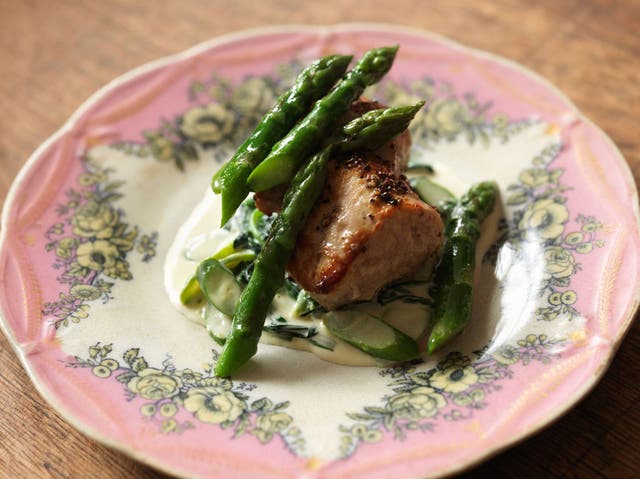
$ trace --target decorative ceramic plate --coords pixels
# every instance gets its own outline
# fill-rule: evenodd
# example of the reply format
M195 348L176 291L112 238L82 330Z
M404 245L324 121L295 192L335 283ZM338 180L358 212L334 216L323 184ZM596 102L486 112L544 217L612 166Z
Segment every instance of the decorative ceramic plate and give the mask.
M308 27L277 28L228 36L143 67L113 82L88 100L60 131L34 153L12 187L3 213L0 296L3 328L41 394L74 425L90 436L155 467L181 476L259 478L422 478L458 471L533 433L563 413L591 389L607 367L638 306L639 231L637 193L623 158L609 139L548 83L513 63L419 32L377 25L347 25L328 28ZM414 151L453 172L460 185L492 178L501 186L500 204L479 248L472 325L442 353L410 368L345 367L322 361L310 353L261 345L257 356L231 381L216 378L211 371L219 350L202 327L183 318L170 304L163 285L163 261L178 228L208 188L210 178L302 66L325 53L362 54L367 48L398 43L401 47L390 74L370 95L390 104L405 104L424 98L429 104L412 125Z

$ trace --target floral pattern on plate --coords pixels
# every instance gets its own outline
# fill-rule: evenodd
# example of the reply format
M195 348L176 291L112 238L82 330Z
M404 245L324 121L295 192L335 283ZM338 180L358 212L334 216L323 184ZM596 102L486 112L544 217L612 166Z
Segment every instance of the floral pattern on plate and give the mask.
M384 369L379 374L391 380L387 386L395 393L385 397L381 406L366 406L363 412L346 414L355 424L349 426L341 425L340 429L344 434L341 441L341 450L344 458L354 454L359 444L380 442L386 432L393 435L394 440L405 441L409 433L419 431L428 432L435 431L439 421L467 421L473 419L475 410L480 410L488 406L491 394L501 391L501 382L513 378L516 373L515 364L525 366L536 360L546 365L560 355L552 351L560 341L548 339L544 334L538 336L531 334L513 346L504 345L492 354L485 354L486 349L473 352L475 359L457 352L452 352L434 368L425 371L413 366Z
M93 97L62 130L35 153L11 190L3 217L0 259L4 276L0 296L2 324L39 390L84 432L154 466L182 476L255 478L290 477L370 478L440 475L457 471L539 429L575 403L601 376L638 305L638 218L628 200L638 198L622 159L609 140L552 87L514 64L418 32L389 27L344 25L330 28L288 28L252 33L216 41L127 75ZM490 177L500 184L503 198L495 217L498 234L485 245L485 261L480 262L473 323L450 349L422 364L384 370L332 366L300 352L261 348L258 361L231 382L211 376L212 344L200 327L182 320L163 296L161 260L173 233L206 186L213 171L230 153L300 66L328 51L361 54L365 49L390 43L402 45L394 69L374 93L394 104L415 97L428 100L430 109L417 118L412 132L421 157L452 169L463 184Z
M55 253L54 269L60 272L57 282L69 286L68 292L60 292L58 300L45 303L43 314L54 318L52 322L55 328L66 327L88 317L90 313L90 302L100 300L104 302L109 300L115 280L133 280L127 257L134 248L144 263L149 261L156 255L157 233L141 234L136 226L132 227L124 222L125 212L114 204L122 195L118 192L123 180L111 180L112 171L102 169L90 162L85 162L86 170L76 178L81 190L69 189L66 193L67 201L58 206L59 220L46 231L46 250Z
M150 367L138 348L130 348L122 355L122 363L112 357L112 345L97 343L90 347L86 358L77 357L67 365L74 368L90 368L94 376L105 380L115 373L117 381L124 385L128 402L140 397L146 401L138 408L142 417L158 426L163 433L179 433L195 427L193 420L209 425L214 425L233 431L233 439L245 434L253 435L263 444L270 442L275 435L280 436L294 454L304 454L304 442L300 429L294 425L292 417L285 412L289 404L288 400L275 404L267 397L250 400L250 394L258 387L254 384L240 383L217 377L213 374L213 362L201 373L188 368L179 370L174 366L169 356L164 360L161 368ZM192 414L191 419L179 421L180 409ZM218 354L213 351L214 363Z

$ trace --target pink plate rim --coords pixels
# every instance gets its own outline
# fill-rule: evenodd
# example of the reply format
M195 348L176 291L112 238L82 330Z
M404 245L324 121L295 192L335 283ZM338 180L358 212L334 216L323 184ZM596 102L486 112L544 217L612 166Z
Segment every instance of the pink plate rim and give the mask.
M204 42L185 51L146 63L114 79L91 96L77 109L64 125L36 149L19 172L9 190L4 204L0 229L0 250L4 248L10 228L9 214L17 199L17 195L24 180L36 164L42 153L66 133L73 130L78 119L92 106L110 92L142 74L197 55L215 46L222 45L243 39L279 32L312 31L325 34L342 31L378 31L402 33L433 39L456 50L466 52L477 57L482 57L520 71L554 92L583 121L605 138L617 156L618 165L633 193L631 197L636 234L640 234L640 212L638 204L638 193L629 166L620 152L608 136L596 125L584 116L563 93L541 76L515 62L484 51L465 46L436 34L418 29L383 23L344 23L330 26L297 24L248 29L223 35ZM566 397L554 414L507 440L487 447L484 452L460 464L455 464L438 473L449 474L459 472L483 461L535 433L559 418L594 388L606 371L631 324L640 303L640 291L637 287L631 304L627 306L625 316L610 345L608 354L598 366L596 372L587 379L584 384L571 395ZM33 371L24 351L17 341L4 316L4 311L0 311L0 328L4 332L30 378L41 396L71 424L89 437L141 462L170 474L181 476L182 472L154 460L141 451L106 436L78 418L73 410L58 400Z

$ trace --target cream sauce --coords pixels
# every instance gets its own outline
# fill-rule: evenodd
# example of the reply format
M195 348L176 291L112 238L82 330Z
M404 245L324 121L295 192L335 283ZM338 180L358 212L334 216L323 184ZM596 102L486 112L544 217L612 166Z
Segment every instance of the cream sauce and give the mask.
M207 190L206 194L183 225L179 229L166 257L164 268L165 289L173 306L189 320L205 325L205 316L210 321L218 321L217 328L229 323L230 319L221 313L206 315L205 310L187 308L180 302L180 292L194 273L199 262L225 247L237 236L239 232L219 229L220 215L220 197ZM265 324L269 324L279 317L285 318L289 325L297 325L309 328L315 328L318 334L310 339L294 338L288 340L266 331L262 333L261 342L273 345L307 351L324 360L340 364L354 366L365 366L384 365L384 362L369 355L332 335L323 324L322 313L302 317L296 315L294 309L295 301L282 289L274 299ZM416 339L423 333L428 324L429 308L419 303L405 303L397 301L381 306L373 302L361 304L356 307L383 320ZM439 164L434 165L437 173L429 178L446 186L456 195L463 193L467 186L445 167ZM430 270L430 265L426 265L425 269ZM318 342L326 347L317 346Z

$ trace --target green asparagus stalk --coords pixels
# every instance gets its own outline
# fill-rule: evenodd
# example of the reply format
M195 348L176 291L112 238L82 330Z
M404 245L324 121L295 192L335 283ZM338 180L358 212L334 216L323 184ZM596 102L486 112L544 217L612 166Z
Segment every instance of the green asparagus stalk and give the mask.
M497 193L496 185L491 182L482 182L472 186L460 199L450 212L445 224L445 241L442 258L434 274L435 288L433 292L434 310L432 321L433 327L427 342L427 349L430 354L435 352L464 329L471 319L472 294L475 263L476 244L480 234L480 225L493 209Z
M238 302L233 317L231 329L215 368L215 374L220 377L226 377L234 373L256 353L257 346L268 310L277 290L283 285L285 278L285 269L296 242L298 234L305 224L308 216L317 198L322 192L327 173L327 162L332 150L330 146L313 156L309 163L295 175L285 196L282 210L274 221L264 246L255 261L253 273Z
M425 103L423 100L412 106L404 106L372 110L344 125L341 132L342 138L336 144L337 149L344 152L364 149L373 150L380 147L408 128L409 124Z
M366 87L376 83L389 71L395 57L398 46L369 50L361 59L326 96L317 101L310 112L277 143L263 162L258 165L248 177L248 185L251 191L263 191L289 181L298 169L301 163L320 146L323 140L330 136L336 128L339 118L348 111L350 104L360 96Z
M275 143L283 137L308 110L313 102L324 96L339 78L344 74L352 56L333 55L321 58L313 63L298 76L293 87L279 98L275 106L265 116L252 134L240 147L231 159L212 178L212 188L215 193L221 193L222 210L221 227L226 223L249 193L247 180L251 172L267 155Z

